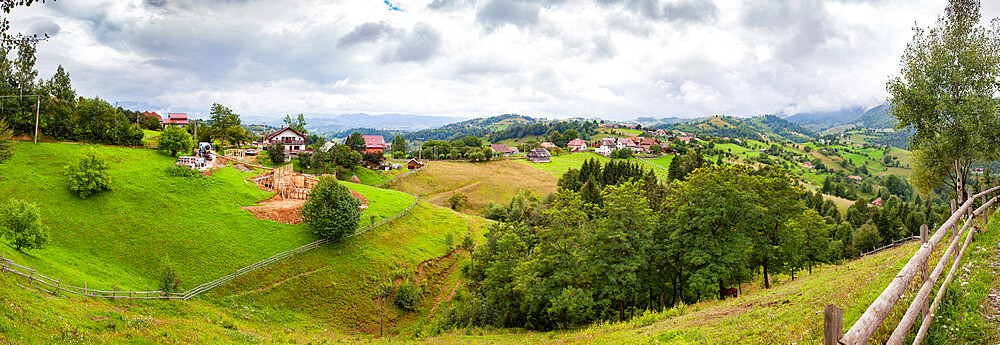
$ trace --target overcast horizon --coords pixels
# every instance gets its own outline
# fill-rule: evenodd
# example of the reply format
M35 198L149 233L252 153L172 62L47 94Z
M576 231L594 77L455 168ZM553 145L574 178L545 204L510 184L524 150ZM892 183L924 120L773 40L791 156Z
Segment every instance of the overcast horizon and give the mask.
M822 1L598 0L424 0L316 2L131 0L82 2L63 0L16 8L10 16L13 31L48 34L51 38L38 44L38 77L48 79L59 65L65 66L80 96L97 97L141 110L187 112L204 117L212 103L220 103L247 117L279 118L285 114L334 115L349 113L389 113L475 117L513 113L545 118L596 117L617 120L651 117L745 116L833 111L851 107L869 108L886 101L885 82L899 70L899 58L912 36L912 26L931 27L947 1L859 0ZM1000 15L1000 3L983 3L983 24Z

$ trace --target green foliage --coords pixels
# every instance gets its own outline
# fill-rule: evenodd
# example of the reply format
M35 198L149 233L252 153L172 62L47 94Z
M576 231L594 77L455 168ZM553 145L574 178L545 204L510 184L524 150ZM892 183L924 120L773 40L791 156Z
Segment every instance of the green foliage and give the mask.
M1000 158L1000 135L996 134L1000 126L1000 99L995 98L1000 89L1000 27L984 28L980 23L980 5L978 1L957 1L951 1L935 27L914 29L913 39L901 59L902 75L890 79L887 88L891 96L891 113L898 121L896 129L916 130L909 142L910 149L914 151L913 183L925 193L945 183L957 192L959 203L967 198L966 183L971 165Z
M457 210L458 207L466 204L468 199L466 195L462 193L454 193L448 198L447 202L449 206L452 210Z
M408 281L403 283L396 289L395 298L394 300L396 305L400 308L407 311L414 311L419 303L420 298L422 293L420 288Z
M591 313L594 303L590 292L582 289L570 286L562 290L559 296L551 301L551 306L546 311L554 318L561 320L562 328L566 329L571 325L581 324L590 320Z
M391 147L393 154L393 158L405 158L405 154L407 151L407 147L405 139L402 135L397 135L393 138ZM397 157L397 154L402 154L402 157Z
M176 177L191 177L202 176L197 172L187 167L179 165L171 165L165 169L167 176Z
M228 139L235 139L232 137L234 130L231 129L235 126L240 126L241 124L240 116L232 111L232 109L217 103L214 103L211 107L210 116L210 120L212 124L210 131L212 139L220 139L224 142Z
M161 263L162 268L161 273L161 277L159 281L159 288L161 292L170 293L179 291L181 280L172 263L165 259Z
M111 189L111 180L108 172L109 167L104 157L94 152L88 152L81 155L77 164L69 167L67 172L70 191L82 198L86 198L95 194Z
M628 159L632 157L632 150L627 148L623 149L618 149L612 150L611 155L610 153L610 158L615 159Z
M36 249L44 247L48 239L48 232L41 222L40 212L35 204L26 201L14 199L10 199L0 207L0 235L6 238L9 243L19 251L26 249Z
M301 113L297 115L297 118L292 119L291 115L285 115L284 122L285 126L295 130L304 135L308 135L306 128L306 122L304 116L305 115Z
M284 163L286 159L285 151L285 146L281 142L276 140L272 140L266 148L266 152L268 157L274 166L280 165Z
M350 135L346 140L345 145L350 149L354 151L360 152L366 150L367 146L363 138L360 133L356 132Z
M1 163L9 159L13 154L13 147L14 143L13 138L13 131L4 119L0 117L0 163Z
M176 156L178 152L188 152L193 148L194 143L190 134L184 129L177 126L168 126L158 138L158 150L169 151L172 156Z
M303 222L307 224L312 232L319 237L326 238L336 241L354 232L358 227L361 213L359 201L351 195L349 189L331 177L325 177L310 191L310 197L301 210Z
M855 248L864 251L869 251L876 248L882 240L882 238L879 233L879 229L873 223L869 222L857 229L852 236L852 243Z

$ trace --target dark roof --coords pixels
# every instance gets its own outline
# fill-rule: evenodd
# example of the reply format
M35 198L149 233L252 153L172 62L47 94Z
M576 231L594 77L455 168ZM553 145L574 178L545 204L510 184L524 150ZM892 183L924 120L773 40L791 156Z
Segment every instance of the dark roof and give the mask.
M295 133L304 138L308 137L307 136L290 127L284 127L268 135L266 138L268 140L272 139L275 136L286 130L290 130Z
M498 144L493 144L489 147L494 151L500 153L510 153L514 151L507 146L508 145Z
M543 148L537 148L530 150L527 154L528 157L550 157L550 152Z

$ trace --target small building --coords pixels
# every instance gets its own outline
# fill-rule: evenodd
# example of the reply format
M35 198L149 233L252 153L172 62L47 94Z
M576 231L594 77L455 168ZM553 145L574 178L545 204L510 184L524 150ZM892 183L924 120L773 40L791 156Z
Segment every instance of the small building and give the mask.
M862 180L863 179L859 176L855 175L851 175L847 178L853 180L854 183L860 183Z
M581 139L577 138L569 142L567 145L571 152L579 152L586 151L587 147L587 145L585 141Z
M152 112L147 111L143 112L142 116L148 117L152 117L156 119L158 123L163 123L163 120L161 116L155 112Z
M508 157L513 154L517 153L517 149L506 145L500 144L493 144L489 146L494 152L505 157Z
M200 169L205 167L206 163L205 159L201 157L191 156L179 156L177 162L174 164L187 167L192 170L196 169Z
M333 147L337 145L334 141L328 141L322 145L319 149L319 151L326 152L330 151Z
M869 205L871 206L875 206L879 207L883 206L883 201L881 197L879 197L872 201Z
M286 155L286 161L290 156L295 155L299 152L306 150L306 136L303 134L289 127L284 127L266 136L264 144L268 145L273 142L277 141L284 145L284 151Z
M685 143L689 143L693 138L694 137L686 136L678 136L680 137L676 137L676 139Z
M812 163L808 161L806 161L801 164L802 167L808 169L812 169L814 168Z
M188 125L188 115L185 113L168 113L168 117L163 120L164 125L171 125L184 126Z
M640 143L639 145L642 151L648 152L652 146L656 146L660 145L660 142L655 138L643 138Z
M384 152L388 145L386 143L381 135L362 135L366 146L365 153L376 152Z
M415 158L411 158L407 163L407 168L411 170L414 170L420 168L424 166L424 163L421 162Z
M547 163L551 162L551 156L549 152L544 148L536 148L529 151L526 156L528 160L534 163Z
M595 152L602 155L609 156L613 150L617 149L617 144L614 138L603 138L597 143L595 148Z
M555 148L557 147L554 143L550 142L543 142L539 145L543 148L549 149L551 148Z

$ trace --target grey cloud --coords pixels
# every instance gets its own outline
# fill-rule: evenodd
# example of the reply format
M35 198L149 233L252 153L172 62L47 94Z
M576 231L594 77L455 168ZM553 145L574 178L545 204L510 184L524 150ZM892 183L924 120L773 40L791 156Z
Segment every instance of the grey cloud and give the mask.
M389 25L384 23L377 23L367 22L357 26L346 35L340 38L337 43L337 48L347 48L362 43L377 41L387 36L396 31L396 29Z
M426 6L428 9L437 10L451 10L456 9L462 7L469 6L474 4L474 0L434 0Z
M757 0L748 3L742 18L743 25L758 32L774 41L778 42L777 56L794 59L809 55L814 52L831 38L837 35L825 6L822 2L815 0L791 2L776 0Z
M596 59L609 59L614 57L615 53L615 49L609 37L605 36L601 37L596 35L593 39L593 57Z
M145 0L144 3L148 6L158 7L162 7L166 5L167 1L165 0Z
M709 22L716 19L718 10L714 3L709 0L686 0L670 1L665 4L661 4L659 0L597 0L597 3L605 6L620 5L625 9L629 11L640 15L648 19L672 22L676 21L694 23Z
M50 19L43 19L34 22L30 26L30 30L29 34L36 35L40 37L46 35L49 37L54 37L61 32L61 27L55 22Z
M440 34L428 25L424 23L418 23L411 32L400 40L399 44L395 49L384 52L381 60L383 63L396 62L418 62L425 61L436 55L440 49L441 43L441 39Z
M490 0L481 6L476 10L476 21L489 31L493 30L508 24L514 25L522 29L538 22L541 6L539 3L527 1L515 0Z

